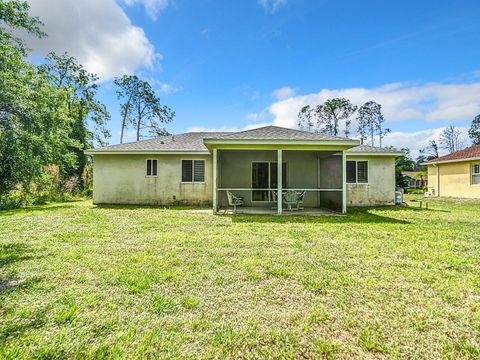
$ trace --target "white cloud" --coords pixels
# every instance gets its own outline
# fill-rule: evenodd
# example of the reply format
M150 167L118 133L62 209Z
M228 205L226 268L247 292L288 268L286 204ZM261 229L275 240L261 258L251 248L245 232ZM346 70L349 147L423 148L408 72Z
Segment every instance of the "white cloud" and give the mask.
M360 105L371 99L381 104L387 122L411 121L415 120L455 122L471 119L480 112L480 82L475 83L453 84L432 83L421 85L410 85L406 83L394 83L371 89L365 88L323 89L317 93L292 97L271 104L268 110L274 117L274 125L294 128L297 124L297 114L302 106L319 104L328 99L339 97L344 97L351 100L355 105Z
M412 132L407 132L395 131L389 134L384 140L384 146L392 146L398 149L403 148L409 148L411 151L412 157L415 158L419 155L419 150L428 146L431 140L436 141L439 145L439 138L445 127L435 128ZM466 140L465 145L469 145L468 138L468 129L464 127L458 127L462 134L462 138ZM439 149L440 155L448 153L443 149Z
M284 86L273 91L272 96L274 97L278 100L283 100L287 98L289 98L295 95L297 90L293 88L288 86Z
M165 83L161 83L160 86L161 91L165 93L166 94L171 94L179 91L183 89L180 87L176 87L172 85Z
M287 4L287 0L257 0L258 4L262 6L265 10L266 12L271 13L275 13L278 9Z
M136 69L141 67L152 68L159 56L141 28L133 25L121 7L113 0L81 0L30 0L31 14L39 17L45 24L44 30L49 36L42 39L27 37L27 42L36 54L42 56L52 51L59 53L67 52L78 59L85 66L87 70L100 76L101 80L109 80L116 76L133 73Z
M170 1L168 0L124 0L125 4L129 5L130 6L138 4L142 5L144 7L147 14L152 20L156 21L159 13L163 10L169 5Z

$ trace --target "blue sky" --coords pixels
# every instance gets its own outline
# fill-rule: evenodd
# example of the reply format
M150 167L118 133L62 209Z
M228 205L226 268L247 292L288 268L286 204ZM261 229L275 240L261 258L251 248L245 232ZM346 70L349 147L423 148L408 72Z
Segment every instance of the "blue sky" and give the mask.
M302 105L318 103L335 96L345 96L358 105L369 99L382 103L389 127L393 132L386 141L393 145L420 148L430 139L437 137L443 127L452 124L465 129L480 109L480 1L322 1L292 0L193 1L179 0L86 0L79 4L72 0L34 0L31 10L45 21L49 38L31 44L37 54L51 50L66 49L102 76L101 100L106 103L113 116L111 144L118 142L119 107L110 79L125 72L136 73L150 80L157 90L163 102L177 113L175 121L166 128L173 133L203 129L240 129L267 124L294 127L296 123L295 115ZM63 11L69 20L59 20ZM57 16L50 15L54 7Z

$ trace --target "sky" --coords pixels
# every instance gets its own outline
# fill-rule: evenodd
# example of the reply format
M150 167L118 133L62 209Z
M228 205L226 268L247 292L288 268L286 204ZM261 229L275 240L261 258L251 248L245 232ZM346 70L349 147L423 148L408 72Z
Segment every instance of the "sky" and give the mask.
M99 75L101 83L99 99L106 104L112 115L110 144L119 143L120 110L112 80L117 76L134 73L151 82L164 104L176 111L176 119L165 127L172 133L215 130L241 130L270 124L296 128L298 110L305 105L317 105L332 97L346 97L358 106L371 99L381 104L390 133L383 143L399 148L410 147L414 155L431 140L437 140L444 127L451 125L459 127L467 139L467 130L473 118L480 113L480 4L477 0L374 1L304 0L29 0L31 14L39 16L49 37L42 39L27 39L36 59L51 51L60 53L67 51L74 56L90 71ZM133 141L133 130L128 137Z

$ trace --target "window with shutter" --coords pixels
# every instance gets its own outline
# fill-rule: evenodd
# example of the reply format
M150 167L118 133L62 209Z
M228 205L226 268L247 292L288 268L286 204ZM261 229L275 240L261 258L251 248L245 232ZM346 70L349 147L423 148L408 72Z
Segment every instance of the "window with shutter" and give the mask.
M146 176L149 177L156 177L157 175L157 160L155 159L147 159L146 164Z
M194 177L193 181L196 182L204 182L205 180L205 161L203 160L195 160L194 163Z
M358 161L357 164L357 182L360 183L368 183L368 162L366 161Z

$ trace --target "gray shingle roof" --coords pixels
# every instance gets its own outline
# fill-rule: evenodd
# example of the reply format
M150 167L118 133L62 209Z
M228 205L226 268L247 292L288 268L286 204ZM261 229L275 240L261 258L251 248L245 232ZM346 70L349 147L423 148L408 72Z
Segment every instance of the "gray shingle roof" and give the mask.
M228 133L224 135L216 136L210 136L207 138L218 139L227 139L250 140L349 140L346 138L338 137L329 135L298 130L274 126L267 126L238 132Z
M228 133L222 132L191 132L170 136L163 136L157 138L128 143L107 146L95 149L96 152L121 151L163 151L202 152L208 152L208 151L203 142L204 137L216 136L214 137L221 136Z
M366 145L361 145L354 147L346 151L349 153L400 153L400 151L395 149L389 148L384 148Z
M95 149L94 152L114 152L118 151L135 152L164 151L169 152L209 152L204 143L204 139L215 139L272 140L347 140L350 139L315 133L272 126L265 127L239 132L192 132L170 136L166 136L135 142L107 146ZM348 149L348 153L391 153L393 150L363 145Z

